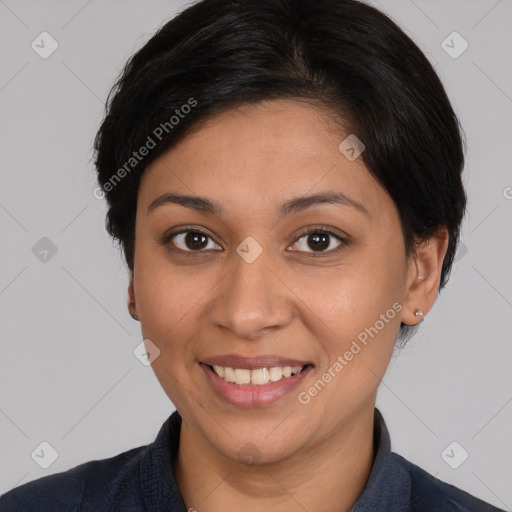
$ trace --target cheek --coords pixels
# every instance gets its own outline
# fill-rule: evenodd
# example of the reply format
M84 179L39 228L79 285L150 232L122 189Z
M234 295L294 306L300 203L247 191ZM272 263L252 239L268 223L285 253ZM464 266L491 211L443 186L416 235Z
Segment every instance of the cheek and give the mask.
M198 367L192 353L197 332L200 298L205 292L200 289L201 284L199 278L178 272L170 265L163 262L152 253L141 249L134 275L137 305L137 309L140 314L143 339L150 339L160 350L159 356L153 361L151 366L161 386L176 408L186 412L191 404L201 399L196 394L191 385L197 377Z
M396 299L395 288L392 281L383 281L378 287L375 283L376 274L359 274L360 277L340 276L337 284L326 284L322 298L324 304L331 302L324 313L318 308L319 314L315 321L315 338L320 341L324 354L321 367L315 381L302 390L309 398L319 395L318 389L322 389L322 397L316 407L325 408L326 417L338 418L349 411L373 400L379 384L385 373L394 349L400 323L401 303Z
M396 253L390 254L383 250L378 257L373 256L371 251L359 252L357 259L332 273L328 278L317 281L316 291L308 290L309 297L315 297L316 305L312 308L316 314L317 335L321 329L324 348L329 357L329 366L340 358L343 369L336 367L347 376L352 375L356 380L371 377L370 370L381 377L385 371L393 350L400 324L403 273L402 262ZM379 380L375 376L372 380L377 385Z
M143 336L152 340L162 350L168 350L172 341L174 352L179 350L180 342L188 337L195 322L191 320L197 313L198 304L208 288L202 284L197 275L178 270L162 257L161 250L143 246L142 242L138 249L134 275L134 285L136 294L137 308L141 321Z
M314 282L309 283L303 294L310 299L314 297L315 305L315 311L335 332L340 330L355 337L358 332L374 324L390 308L394 302L401 300L401 285L403 278L402 264L396 254L390 255L382 253L379 258L372 256L371 251L359 252L353 259L342 266ZM391 323L396 323L394 309L389 315Z

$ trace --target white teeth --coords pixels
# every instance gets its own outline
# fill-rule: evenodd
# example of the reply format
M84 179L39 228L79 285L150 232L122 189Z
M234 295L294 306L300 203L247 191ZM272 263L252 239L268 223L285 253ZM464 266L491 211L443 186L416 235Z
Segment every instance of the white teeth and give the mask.
M275 382L280 380L284 377L287 378L300 372L303 368L303 366L291 367L292 366L252 369L254 370L244 369L236 369L214 365L213 368L216 374L228 382L240 385L245 385L249 384L256 385L264 385L270 382Z
M269 372L266 367L261 369L256 369L251 371L251 383L257 385L263 385L268 383L270 379L269 376Z
M251 382L251 371L247 369L236 369L234 370L235 382L237 384L247 384Z
M231 382L235 382L235 374L233 369L231 368L224 368L224 374L223 378L228 382L233 383Z
M215 371L220 377L224 377L224 368L220 366L214 365L213 367Z
M282 368L280 367L274 367L269 369L269 378L272 382L280 380L283 376Z

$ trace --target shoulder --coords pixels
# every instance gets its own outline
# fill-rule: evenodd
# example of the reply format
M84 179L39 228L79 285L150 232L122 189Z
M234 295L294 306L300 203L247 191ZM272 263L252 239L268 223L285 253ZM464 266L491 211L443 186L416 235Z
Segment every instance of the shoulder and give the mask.
M425 512L435 510L441 512L503 512L503 511L448 483L442 481L436 478L418 466L410 462L400 455L393 452L392 456L397 464L407 472L410 478L411 487L410 500L411 506L410 510L417 512Z
M141 446L106 459L90 461L79 465L66 471L46 476L21 485L0 496L0 512L99 512L110 510L108 506L113 503L126 503L124 510L130 510L130 504L136 504L140 503L139 472L139 464L141 456L148 446Z

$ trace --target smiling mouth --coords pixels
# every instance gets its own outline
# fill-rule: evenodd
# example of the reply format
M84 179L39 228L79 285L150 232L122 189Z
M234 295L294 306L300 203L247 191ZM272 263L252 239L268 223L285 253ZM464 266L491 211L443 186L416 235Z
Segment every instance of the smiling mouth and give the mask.
M308 367L313 366L309 364L302 366L277 366L266 368L266 367L251 369L246 369L226 367L206 364L209 369L226 382L241 385L245 385L262 386L274 382L289 378L300 373Z

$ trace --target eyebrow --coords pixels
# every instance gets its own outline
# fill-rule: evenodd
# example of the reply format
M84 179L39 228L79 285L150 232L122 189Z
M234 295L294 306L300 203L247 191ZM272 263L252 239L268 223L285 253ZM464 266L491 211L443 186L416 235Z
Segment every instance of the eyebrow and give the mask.
M291 214L299 212L320 204L334 204L352 208L370 218L370 213L364 205L340 192L327 191L312 195L295 197L282 204L278 209L278 213L281 218ZM148 213L165 204L177 204L203 213L215 215L221 217L223 213L223 208L221 204L207 197L177 194L178 193L166 193L153 200L147 208Z

